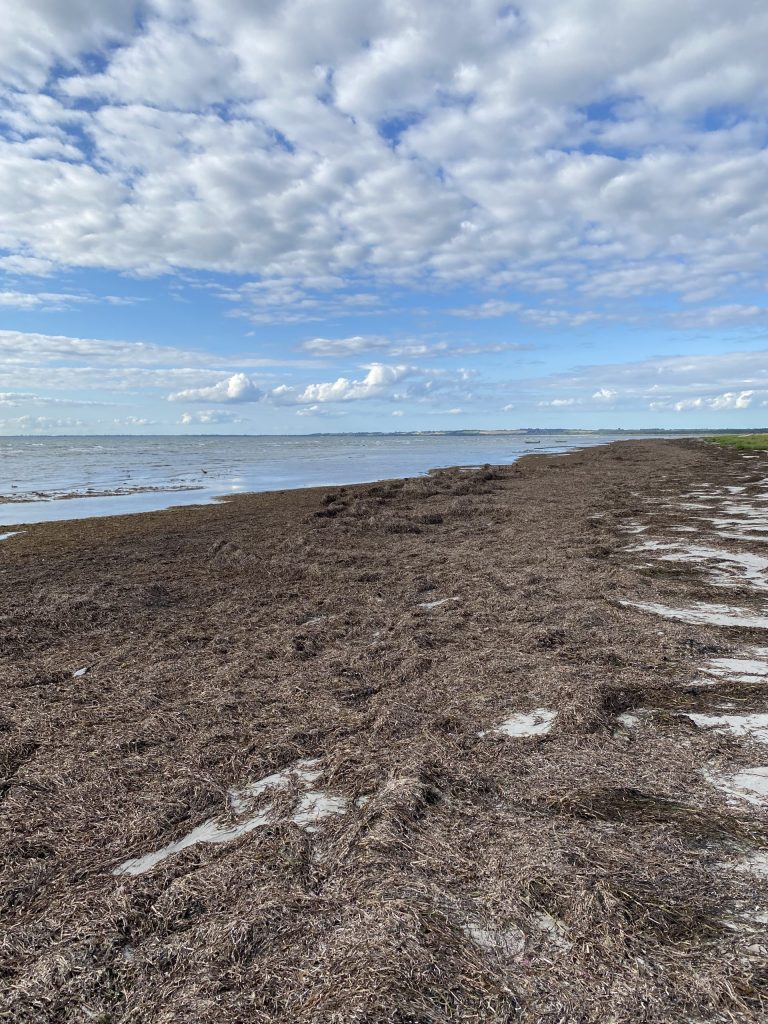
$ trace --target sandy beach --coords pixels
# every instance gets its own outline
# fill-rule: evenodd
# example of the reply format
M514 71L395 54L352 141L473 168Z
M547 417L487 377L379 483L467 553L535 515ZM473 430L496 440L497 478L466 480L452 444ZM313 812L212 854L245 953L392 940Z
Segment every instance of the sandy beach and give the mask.
M510 466L444 470L410 480L237 496L225 504L26 527L0 543L0 820L0 1020L11 1022L338 1024L759 1022L768 1012L768 543L768 458L692 440L622 442L559 456L531 455Z

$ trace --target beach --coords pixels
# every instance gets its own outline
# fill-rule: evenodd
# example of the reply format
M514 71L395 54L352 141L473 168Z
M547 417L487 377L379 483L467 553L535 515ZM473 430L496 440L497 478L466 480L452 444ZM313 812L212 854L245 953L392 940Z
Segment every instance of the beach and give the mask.
M443 469L407 479L230 496L227 502L113 517L19 526L0 545L0 790L4 840L0 852L0 1020L12 1022L282 1022L294 1024L485 1022L759 1022L768 1010L768 826L768 458L686 439L626 441L559 454L531 454L510 465Z

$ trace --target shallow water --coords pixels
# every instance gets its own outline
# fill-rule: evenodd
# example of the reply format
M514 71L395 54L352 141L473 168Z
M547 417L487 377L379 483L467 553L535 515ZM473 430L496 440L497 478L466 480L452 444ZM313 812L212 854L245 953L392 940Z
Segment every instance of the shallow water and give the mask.
M0 501L0 526L150 511L190 504L210 503L216 496L311 486L329 486L424 474L432 468L458 465L509 464L525 454L562 453L572 449L644 436L612 433L536 435L536 445L523 433L498 435L402 435L102 437L0 438Z

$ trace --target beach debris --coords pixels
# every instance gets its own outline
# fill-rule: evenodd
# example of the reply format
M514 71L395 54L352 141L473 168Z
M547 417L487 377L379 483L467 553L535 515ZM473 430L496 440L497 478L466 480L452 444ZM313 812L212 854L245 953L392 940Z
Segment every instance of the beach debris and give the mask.
M322 771L316 767L320 763L319 759L302 759L291 766L279 772L271 774L255 782L238 789L234 788L229 790L228 795L231 808L237 814L245 813L255 799L268 789L286 789L294 779L300 784L310 784L316 781L321 775Z
M469 921L462 926L462 932L482 949L491 952L500 952L508 956L517 957L521 956L525 950L526 936L520 928L498 929L486 927L475 922Z
M88 673L88 667L82 667L72 672L72 678L78 678L82 677Z
M568 940L566 926L559 920L546 912L537 912L535 915L536 924L540 930L554 946L564 951L572 948L572 942Z
M219 844L231 842L271 822L274 804L270 801L255 813L236 821L224 821L219 818L210 818L179 839L145 855L129 859L113 869L113 874L135 876L145 873L173 855L198 844ZM319 763L317 759L303 760L280 772L274 773L244 787L230 790L228 794L231 811L237 818L249 812L250 805L257 797L271 789L286 789L293 779L299 786L313 783L323 773L314 767ZM317 823L330 816L345 814L349 805L347 798L312 790L301 793L293 814L289 820L308 832L317 831Z
M456 597L450 597L439 599L429 602L422 602L418 604L418 607L425 609L430 610L451 602L458 602L460 599Z

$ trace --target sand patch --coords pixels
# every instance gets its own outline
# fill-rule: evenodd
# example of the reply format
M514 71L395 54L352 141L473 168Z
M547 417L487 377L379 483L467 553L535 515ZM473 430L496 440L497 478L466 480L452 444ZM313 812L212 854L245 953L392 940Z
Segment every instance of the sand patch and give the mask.
M515 713L494 729L480 733L481 736L492 734L500 734L512 737L527 737L547 734L551 729L557 716L557 712L541 708L539 708L527 713Z
M745 609L725 605L701 603L685 608L673 608L659 603L622 601L621 605L631 607L667 618L687 622L691 624L733 626L748 628L768 629L768 616L757 615Z

